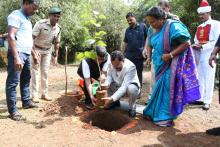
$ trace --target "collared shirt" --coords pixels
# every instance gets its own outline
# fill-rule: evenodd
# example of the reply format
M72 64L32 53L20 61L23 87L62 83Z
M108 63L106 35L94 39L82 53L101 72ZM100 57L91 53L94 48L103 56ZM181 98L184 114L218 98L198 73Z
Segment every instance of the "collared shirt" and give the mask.
M200 52L198 52L199 59L200 61L204 61L208 60L212 51L213 50L216 43L218 39L220 32L220 22L216 20L211 19L211 16L207 21L203 23L198 26L199 28L200 26L204 27L209 24L211 24L211 29L209 35L209 41L205 44L202 45L202 48ZM199 42L196 35L195 36L194 40L196 44L199 44Z
M39 21L35 24L35 25L33 29L33 36L37 36L36 37L34 40L34 44L38 46L46 49L51 48L53 43L57 43L60 42L61 33L61 29L59 25L57 24L54 26L53 27L50 23L50 19L44 19Z
M28 16L25 15L22 11L22 9L21 9L13 11L10 15L9 15L7 19L8 22L8 26L14 27L18 29L15 39L16 39L16 47L18 52L26 53L27 54L31 54L31 50L33 46L32 29L32 25L30 20Z
M127 28L125 34L124 42L128 44L127 48L125 50L125 57L131 59L137 59L142 58L142 52L144 48L145 42L147 35L147 28L145 24L141 23L139 24L137 24L134 28L130 27Z
M107 85L109 85L113 82L115 82L119 87L120 85L119 89L110 97L114 100L112 101L115 101L121 98L126 93L128 85L133 83L139 86L140 88L140 83L138 77L136 67L131 61L125 58L124 61L123 67L121 71L119 72L111 65L107 73L107 77L105 83Z

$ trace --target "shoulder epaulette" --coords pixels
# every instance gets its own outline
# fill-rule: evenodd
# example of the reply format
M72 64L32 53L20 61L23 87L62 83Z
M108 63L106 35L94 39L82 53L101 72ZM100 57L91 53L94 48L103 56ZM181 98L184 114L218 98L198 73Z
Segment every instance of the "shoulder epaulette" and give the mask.
M38 22L40 23L46 23L47 21L47 19L43 19Z

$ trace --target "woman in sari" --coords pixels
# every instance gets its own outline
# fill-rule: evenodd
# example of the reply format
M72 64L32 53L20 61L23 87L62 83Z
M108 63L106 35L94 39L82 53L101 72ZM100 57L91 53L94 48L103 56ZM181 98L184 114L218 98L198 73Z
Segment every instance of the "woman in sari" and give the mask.
M146 18L148 22L155 31L151 35L147 34L149 38L148 43L154 50L152 57L155 73L156 82L153 90L151 98L143 112L144 116L148 117L152 120L154 124L161 126L173 126L173 120L177 118L178 115L182 113L184 105L188 103L196 100L200 98L199 87L197 75L195 66L195 62L190 45L190 35L185 25L179 21L174 20L166 19L166 15L164 11L158 7L152 7L146 14Z

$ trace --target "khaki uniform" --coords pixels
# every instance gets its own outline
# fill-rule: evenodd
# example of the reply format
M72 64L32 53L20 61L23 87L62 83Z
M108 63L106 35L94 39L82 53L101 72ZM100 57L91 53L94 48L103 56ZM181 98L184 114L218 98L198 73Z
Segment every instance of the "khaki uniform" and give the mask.
M45 19L38 21L35 25L33 29L33 36L37 37L34 40L35 50L41 55L39 64L34 63L32 57L32 65L31 69L32 77L32 97L38 97L39 87L39 76L41 71L41 92L43 96L48 96L48 73L51 60L52 45L55 43L59 43L60 42L61 32L61 28L57 23L54 27L50 24L50 20L48 19Z

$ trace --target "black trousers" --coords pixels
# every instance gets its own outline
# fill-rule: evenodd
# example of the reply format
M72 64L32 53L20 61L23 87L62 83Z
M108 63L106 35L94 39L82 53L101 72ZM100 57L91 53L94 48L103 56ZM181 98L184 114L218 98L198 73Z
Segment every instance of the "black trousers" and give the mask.
M134 63L136 67L139 80L141 87L142 87L143 72L143 65L144 59L142 58L138 59L128 58L130 61Z

